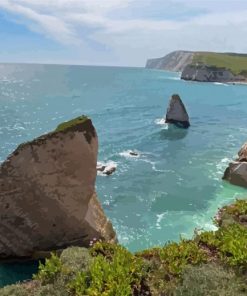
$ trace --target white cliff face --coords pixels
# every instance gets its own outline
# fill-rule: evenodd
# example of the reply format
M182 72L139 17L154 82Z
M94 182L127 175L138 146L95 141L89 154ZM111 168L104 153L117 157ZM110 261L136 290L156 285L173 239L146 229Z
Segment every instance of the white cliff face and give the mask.
M185 51L175 51L161 58L151 59L147 60L146 67L146 68L155 69L167 70L168 71L181 72L186 66L192 62L194 54L193 52Z
M6 258L39 257L39 253L75 245L88 247L93 238L112 241L116 239L114 230L106 217L100 205L95 192L95 187L98 141L97 135L90 119L86 120L70 127L43 136L31 142L19 146L0 167L0 205L1 209L0 218L0 259Z
M167 107L166 120L165 118L166 123L169 123L177 125L179 127L188 128L190 125L189 121L189 117L185 107L182 101L179 96L180 95L172 95L172 96L169 102L168 109Z

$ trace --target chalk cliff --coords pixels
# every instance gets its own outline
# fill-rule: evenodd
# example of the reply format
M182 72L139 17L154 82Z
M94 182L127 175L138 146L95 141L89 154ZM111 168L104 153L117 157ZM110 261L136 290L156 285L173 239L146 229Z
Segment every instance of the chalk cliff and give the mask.
M80 117L73 120L59 125L55 131L23 144L14 151L0 167L0 259L31 258L40 258L48 251L65 248L72 245L89 247L90 241L96 238L112 242L116 241L116 236L110 221L106 217L95 193L95 186L98 144L96 131L90 119L86 117Z
M189 51L175 51L161 58L149 59L146 63L146 68L153 69L168 70L166 71L182 72L185 67L186 66L192 62L194 53Z

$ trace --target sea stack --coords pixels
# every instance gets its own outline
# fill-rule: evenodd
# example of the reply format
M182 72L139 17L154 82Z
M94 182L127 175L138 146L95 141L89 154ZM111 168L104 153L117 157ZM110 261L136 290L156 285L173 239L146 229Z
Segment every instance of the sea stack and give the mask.
M189 117L185 107L179 95L177 94L173 94L169 102L169 104L167 110L165 122L173 124L181 128L187 128L190 126Z
M89 118L83 116L59 125L56 130L19 146L0 167L0 205L1 209L0 220L0 260L14 259L41 258L51 251L65 248L69 246L80 246L89 247L91 241L99 239L110 242L116 242L116 236L111 223L105 215L96 195L95 188L96 170L98 147L98 140L95 128Z
M228 181L233 184L238 186L247 187L247 143L245 143L241 148L239 152L238 153L238 158L234 161L230 163L229 164L224 173L223 179Z

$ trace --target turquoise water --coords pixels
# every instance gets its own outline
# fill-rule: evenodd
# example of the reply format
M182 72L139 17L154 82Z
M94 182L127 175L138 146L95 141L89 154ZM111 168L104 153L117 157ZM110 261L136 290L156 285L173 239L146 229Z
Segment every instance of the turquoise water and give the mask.
M174 73L136 68L122 68L32 65L0 65L0 162L21 143L53 129L62 121L67 120L85 113L91 117L98 133L100 145L98 160L104 162L114 162L117 166L117 172L110 177L97 176L97 192L106 213L112 221L118 235L119 241L132 251L163 244L170 240L178 240L180 236L191 237L195 228L213 229L212 218L219 207L239 197L247 196L247 190L228 184L220 179L228 163L236 154L240 147L247 139L247 86L187 82L179 80L179 75ZM162 121L170 95L179 92L191 117L191 126L190 130L168 129ZM0 284L7 281L12 282L24 273L16 266L8 267L8 275L5 266L1 265L0 270ZM128 150L138 150L140 157L128 157ZM31 274L35 266L31 265L25 268Z

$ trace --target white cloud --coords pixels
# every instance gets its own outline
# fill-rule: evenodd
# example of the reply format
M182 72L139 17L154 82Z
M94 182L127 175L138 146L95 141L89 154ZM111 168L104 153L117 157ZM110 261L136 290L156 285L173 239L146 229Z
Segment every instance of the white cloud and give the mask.
M94 55L102 56L107 63L111 58L113 63L143 65L147 57L163 55L171 50L182 49L228 51L234 50L239 51L247 51L247 46L245 40L247 24L247 6L245 0L220 0L216 1L204 0L169 0L165 1L161 0L0 0L0 9L5 10L18 17L18 21L22 22L32 30L37 31L46 36L69 46L76 47L75 51L86 48L87 56L82 61L94 62ZM169 4L178 9L182 7L187 8L188 16L184 19L177 19L176 15L169 18ZM95 50L91 43L101 45L112 50L107 59L106 54ZM150 8L159 14L159 18L146 16ZM138 16L134 15L137 9ZM201 13L196 13L199 8ZM164 18L160 17L164 12Z

